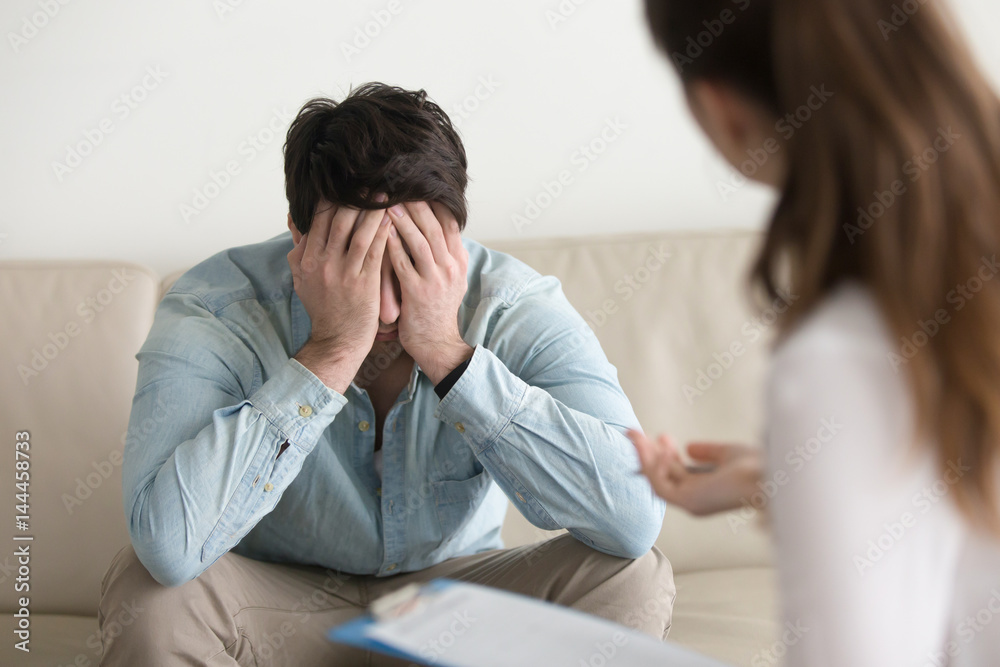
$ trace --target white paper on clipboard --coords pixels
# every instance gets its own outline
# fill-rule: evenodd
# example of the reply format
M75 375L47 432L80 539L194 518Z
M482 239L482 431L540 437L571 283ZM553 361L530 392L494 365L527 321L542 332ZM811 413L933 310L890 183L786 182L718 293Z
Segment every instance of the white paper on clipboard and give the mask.
M606 620L547 602L487 587L448 580L436 580L423 586L410 589L375 607L377 617L363 632L372 641L422 659L425 663L445 667L522 667L527 664L555 667L725 667L722 663Z

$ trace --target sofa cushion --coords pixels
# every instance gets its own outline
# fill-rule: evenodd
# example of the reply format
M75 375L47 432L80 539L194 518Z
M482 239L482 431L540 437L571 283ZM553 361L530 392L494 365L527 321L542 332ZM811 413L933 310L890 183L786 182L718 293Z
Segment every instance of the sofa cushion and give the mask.
M23 652L15 648L12 641L5 641L0 647L0 664L21 667L96 667L100 664L101 647L97 616L84 616L49 614L32 615L30 653Z
M774 568L769 567L710 570L680 574L674 578L677 588L672 625L667 639L731 665L754 667L780 664L773 649L778 635L779 615Z

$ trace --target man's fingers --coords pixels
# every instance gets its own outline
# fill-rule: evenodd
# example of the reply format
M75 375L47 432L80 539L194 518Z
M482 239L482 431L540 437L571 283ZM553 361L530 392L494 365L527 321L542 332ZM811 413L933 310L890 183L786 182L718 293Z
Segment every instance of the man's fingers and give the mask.
M375 239L383 227L387 227L389 223L389 218L384 209L364 211L358 220L348 251L348 268L355 274L360 273L366 265Z
M341 208L325 200L320 200L309 231L305 236L305 245L302 258L301 269L305 272L312 272L321 266L328 256L328 236L335 225L335 218L343 212Z
M406 210L427 241L431 249L436 263L443 263L450 251L445 239L442 223L438 219L432 209L426 202L420 201L403 204Z
M321 200L314 215L308 232L302 237L303 245L300 267L303 271L310 272L316 269L326 253L327 240L333 220L338 207L327 201Z
M376 229L374 237L367 251L365 257L363 270L379 271L388 242L391 223L387 215L382 211L383 218L379 225Z
M297 243L293 242L293 248L287 255L289 265L294 275L298 270L301 263L303 254L305 247L306 238L308 234L300 235Z
M309 229L310 237L307 245L306 252L311 252L322 251L328 243L333 220L338 211L339 207L323 199L318 203Z
M355 208L339 207L331 222L331 226L326 249L329 253L334 253L339 257L343 257L348 251L352 234L359 219L366 212Z
M465 254L459 224L456 218L446 206L438 202L431 202L430 206L442 229L447 246L449 251L452 256L458 258Z
M420 275L428 275L435 264L433 253L427 240L411 218L403 205L397 205L388 210L393 225L397 231L400 238L405 241L413 257L413 264Z
M392 221L387 225L388 233L387 245L391 262L394 270L401 283L406 282L410 277L411 273L415 270L410 258L403 247L401 239L396 231Z

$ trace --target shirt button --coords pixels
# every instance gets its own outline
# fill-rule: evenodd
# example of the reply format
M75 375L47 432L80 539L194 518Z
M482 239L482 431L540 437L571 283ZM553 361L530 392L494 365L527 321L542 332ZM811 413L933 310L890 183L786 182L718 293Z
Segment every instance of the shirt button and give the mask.
M299 407L299 413L301 417L309 417L312 415L313 411L312 407L308 405L303 405Z
M370 423L367 421L362 420L358 425L359 430L363 432L366 432L370 427Z
M520 502L526 502L524 497L518 492L516 492L516 496Z
M465 432L465 428L463 423L458 421L455 425L456 430L460 433L464 433Z
M269 492L273 490L273 488L274 488L272 483L266 483L264 487L265 492Z
M394 564L391 564L386 567L386 571L392 571L396 569L397 565L398 564L392 563Z
M260 478L260 477L258 474L253 481L252 486L255 487L258 482Z

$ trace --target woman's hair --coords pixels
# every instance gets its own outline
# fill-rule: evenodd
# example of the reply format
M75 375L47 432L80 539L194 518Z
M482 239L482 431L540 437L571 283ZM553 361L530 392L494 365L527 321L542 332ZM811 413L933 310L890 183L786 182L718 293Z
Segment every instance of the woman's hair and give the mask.
M380 209L408 201L436 201L447 207L464 230L467 218L466 188L468 183L466 154L461 140L446 113L436 104L428 99L425 90L410 91L375 82L353 89L340 103L326 98L315 98L305 104L289 128L284 148L286 194L293 222L301 233L308 233L319 200L361 209ZM387 194L388 202L375 202L378 193Z
M960 462L972 469L952 491L959 508L972 522L1000 533L997 475L1000 446L1000 275L996 257L1000 240L1000 103L957 33L951 18L932 0L646 0L647 15L657 44L674 63L683 81L713 81L730 85L776 114L775 138L787 165L787 178L753 272L754 283L774 298L780 283L799 297L780 324L783 336L842 279L857 279L874 294L899 345L886 362L907 373L916 404L918 433L934 440L941 468Z

